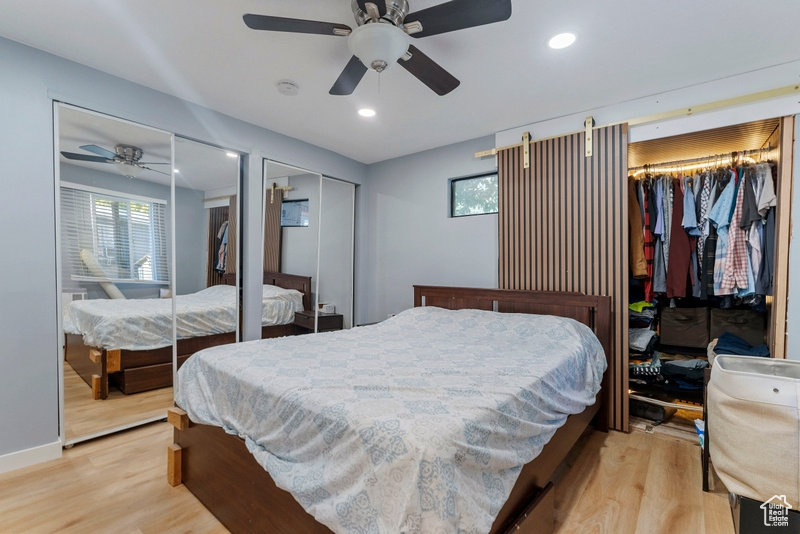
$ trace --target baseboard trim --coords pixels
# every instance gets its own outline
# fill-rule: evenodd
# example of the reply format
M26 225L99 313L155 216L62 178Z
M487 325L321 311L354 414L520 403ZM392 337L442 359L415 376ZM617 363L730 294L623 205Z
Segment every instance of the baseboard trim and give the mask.
M19 451L0 456L0 474L8 472L51 460L61 458L62 454L62 445L61 440L53 443Z

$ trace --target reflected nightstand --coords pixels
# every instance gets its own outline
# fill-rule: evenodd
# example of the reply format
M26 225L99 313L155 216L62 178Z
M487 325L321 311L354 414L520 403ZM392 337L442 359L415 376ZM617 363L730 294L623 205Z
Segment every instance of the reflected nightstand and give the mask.
M335 313L328 313L318 312L318 331L322 332L340 330L343 328L343 315ZM314 332L315 315L313 310L307 311L295 312L295 317L294 322L296 334L302 334Z

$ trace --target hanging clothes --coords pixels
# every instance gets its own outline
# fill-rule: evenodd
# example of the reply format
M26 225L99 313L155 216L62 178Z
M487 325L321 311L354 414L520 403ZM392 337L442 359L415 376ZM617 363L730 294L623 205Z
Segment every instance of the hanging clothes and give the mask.
M758 174L763 177L762 191L758 199L758 206L759 212L764 219L763 233L761 243L762 254L757 284L757 293L767 295L772 295L774 268L774 252L776 196L774 190L774 185L771 166L767 163L757 165Z
M672 221L673 199L672 184L671 179L667 176L662 176L660 179L663 195L663 216L664 222L662 238L663 242L664 259L665 265L669 266L670 237L672 229Z
M730 180L709 212L709 221L715 225L717 235L714 266L714 294L718 296L732 294L733 290L723 290L721 284L723 279L728 245L728 231L734 206L736 183L736 176L733 171L729 171L731 174Z
M629 202L631 233L631 243L638 241L635 228L637 210L642 224L642 254L645 266L645 277L641 276L641 257L635 258L640 247L631 245L631 272L638 262L638 278L644 279L645 297L649 302L658 294L666 294L668 298L693 296L705 300L714 297L722 297L718 304L723 308L743 303L755 305L764 300L750 296L771 294L774 274L774 246L776 198L771 164L747 164L739 168L718 168L675 179L667 175L647 178L629 185Z
M748 289L748 273L749 261L746 245L747 236L740 224L744 202L745 183L741 167L737 171L737 178L734 209L728 229L728 247L722 280L719 287L728 294L732 294L734 289Z
M693 239L684 231L682 225L684 206L684 194L681 188L681 179L672 180L672 194L674 201L673 207L672 230L670 237L669 262L667 266L667 298L685 297L687 293L687 287L692 286L691 265L691 253L694 246Z
M700 299L706 300L714 294L714 280L715 258L717 242L717 234L716 229L713 225L709 225L709 234L705 241L704 254L702 262Z
M771 168L768 163L762 163L757 166L758 173L764 176L761 193L758 199L758 208L762 218L766 219L769 208L776 206L776 198L775 194Z
M767 213L766 221L764 231L764 238L762 242L762 255L758 278L756 282L756 293L764 295L772 295L773 287L774 264L775 214L775 207L770 207Z
M654 185L651 189L651 202L656 208L656 222L655 229L653 233L654 239L654 253L652 279L653 279L653 291L656 293L666 293L666 263L664 259L664 244L663 240L664 228L663 205L663 188L659 180L655 181Z
M698 225L696 217L696 212L692 178L687 177L682 180L681 184L683 193L683 212L682 225L685 231L691 236L697 237L702 235L697 227Z
M637 186L636 181L633 177L629 177L628 184L628 195L629 243L629 254L631 277L639 279L647 277L646 264L644 254L644 248L643 225L643 219L638 201Z
M711 205L711 188L714 181L711 173L706 173L703 182L699 198L698 210L699 216L698 223L698 227L700 231L700 237L698 240L698 255L702 263L704 257L705 243L709 234L708 212Z
M228 221L224 221L217 234L217 237L220 241L217 254L217 264L215 268L219 273L225 273L227 256L227 239Z
M649 199L648 188L646 184L642 184L644 195L643 194L644 203L643 208L645 221L644 232L644 256L646 264L646 272L647 276L644 283L644 294L646 302L653 302L655 295L654 295L652 279L654 254L654 239L651 228L651 213L649 207Z

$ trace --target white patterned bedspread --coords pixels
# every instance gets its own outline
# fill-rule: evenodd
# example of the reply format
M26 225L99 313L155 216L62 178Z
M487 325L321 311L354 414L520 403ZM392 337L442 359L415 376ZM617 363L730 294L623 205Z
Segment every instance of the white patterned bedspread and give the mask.
M280 488L288 490L314 518L338 533L381 533L488 532L517 478L522 465L534 459L567 417L594 403L606 365L603 349L590 329L574 320L548 316L420 307L408 310L380 324L343 331L249 342L203 350L190 358L180 370L176 401L195 422L219 426L245 439L246 445Z
M102 299L73 301L64 319L65 331L68 327L83 334L84 343L89 346L109 349L148 350L172 345L172 299ZM176 296L177 338L181 339L236 331L236 287L227 285L216 285L191 294ZM303 311L302 292L264 284L262 296L262 326L293 323L295 311Z

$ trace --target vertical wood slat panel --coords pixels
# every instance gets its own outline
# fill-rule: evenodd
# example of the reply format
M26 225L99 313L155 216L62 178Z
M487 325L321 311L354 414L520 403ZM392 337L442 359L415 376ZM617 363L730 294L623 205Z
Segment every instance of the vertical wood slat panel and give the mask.
M264 223L263 266L263 271L281 272L281 267L280 263L281 257L282 229L281 224L282 198L282 192L272 197L271 201L265 203L264 215L265 219Z
M207 267L206 287L210 287L223 284L222 273L215 269L218 261L219 240L217 235L223 223L228 220L228 206L221 206L209 209L209 226L207 240L207 248L208 252Z
M229 210L226 259L225 274L232 274L237 272L237 265L238 235L237 222L238 204L237 195L231 195L229 202Z
M612 400L609 414L612 428L628 431L627 378L627 270L628 238L626 190L624 186L627 175L627 125L618 125L595 130L592 158L584 158L585 133L531 143L531 167L523 170L521 146L498 152L499 216L499 279L501 288L549 291L578 291L588 294L611 296L613 325L611 367L608 371L608 383L612 388Z

